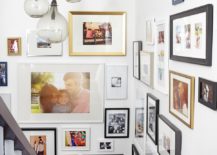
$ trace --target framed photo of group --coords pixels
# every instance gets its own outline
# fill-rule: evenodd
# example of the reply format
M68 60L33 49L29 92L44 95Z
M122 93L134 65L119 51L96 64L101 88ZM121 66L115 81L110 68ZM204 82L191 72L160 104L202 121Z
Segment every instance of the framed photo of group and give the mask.
M212 51L213 29L213 6L212 4L208 4L203 6L186 11L173 15L170 16L170 59L185 62L197 64L201 65L210 66L212 65Z
M194 77L179 73L172 71L170 71L170 81L169 108L170 113L172 114L186 125L191 128L193 128L194 107L194 95L195 91L194 84Z
M122 56L126 55L126 12L86 12L71 11L69 14L69 56L86 56L97 55Z

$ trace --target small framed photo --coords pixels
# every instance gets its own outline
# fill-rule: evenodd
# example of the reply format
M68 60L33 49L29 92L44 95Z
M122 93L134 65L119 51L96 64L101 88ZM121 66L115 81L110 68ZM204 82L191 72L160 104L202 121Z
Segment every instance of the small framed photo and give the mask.
M130 113L129 112L129 108L106 108L105 111L105 138L128 138L129 136L129 117Z
M28 53L27 51L27 55L30 56L61 56L62 54L63 44L61 43L50 43L45 40L41 38L37 35L37 30L29 30L27 33Z
M169 109L170 113L180 120L181 121L186 125L191 128L193 128L193 124L194 108L194 95L195 91L194 84L194 78L195 77L186 75L172 71L170 71L170 85Z
M155 18L151 18L153 19L147 19L145 24L146 26L146 44L151 45L155 44L154 43L154 28Z
M132 155L140 155L135 145L136 144L132 144Z
M3 100L7 107L10 112L11 110L11 94L5 93L0 93L0 96Z
M114 141L113 140L103 139L99 139L98 142L98 151L101 152L113 152L114 150Z
M181 155L182 138L182 134L180 130L170 122L167 118L162 115L159 115L158 118L159 125L158 136L159 134L158 140L158 144L157 148L159 155Z
M185 1L183 0L172 0L172 4L175 5L179 4Z
M108 65L106 68L106 98L109 99L127 99L128 87L128 66L126 65Z
M27 138L29 141L32 147L36 152L37 155L57 155L57 151L56 134L56 128L24 128L22 129L24 134Z
M83 128L67 128L63 129L62 142L62 150L74 150L72 151L79 150L89 150L90 148L90 128L86 128L87 127Z
M20 56L22 54L21 43L21 38L19 37L16 37L12 38L8 38L7 40L8 54L10 56Z
M135 111L135 137L144 137L144 108L136 108Z
M140 80L144 83L150 87L153 87L153 74L154 70L153 72L154 62L154 53L152 52L144 51L140 51Z
M0 87L3 86L8 86L8 75L7 62L0 62Z
M170 59L178 61L208 66L212 66L212 57L213 23L213 7L212 3L207 5L201 6L200 7L189 10L173 15L170 16Z
M136 79L140 80L140 52L142 49L142 41L134 41L133 44L133 75Z
M152 94L148 93L147 96L147 107L146 112L147 110L146 114L147 112L146 123L147 121L146 127L147 129L146 130L147 134L154 143L155 144L157 145L158 143L158 119L157 119L159 112L159 99L158 99L154 96Z
M199 78L198 96L198 101L204 105L214 110L217 110L217 83L212 81L207 80L202 78Z

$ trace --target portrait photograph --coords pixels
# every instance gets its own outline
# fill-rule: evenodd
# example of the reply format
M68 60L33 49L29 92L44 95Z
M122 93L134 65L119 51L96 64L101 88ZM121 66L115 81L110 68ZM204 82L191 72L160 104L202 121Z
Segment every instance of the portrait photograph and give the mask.
M127 108L106 108L105 111L106 115L105 122L105 138L125 138L129 137L129 109Z
M98 151L101 152L110 152L114 151L114 141L112 140L103 139L99 139L98 142Z
M30 136L30 143L32 147L35 151L37 155L47 155L46 139L46 136L44 135L40 135L36 136Z
M199 77L199 83L198 87L199 85L198 92L198 101L204 105L214 110L217 110L217 83L209 80L205 79Z
M193 122L194 104L194 81L194 77L186 75L172 71L170 71L170 113L171 113L189 127L192 128L193 128Z
M144 137L144 108L136 108L135 111L135 137Z
M22 54L21 49L21 38L19 37L17 38L8 38L7 41L8 55L11 56L20 56Z
M7 62L0 62L0 87L3 86L7 86L8 84L8 75Z

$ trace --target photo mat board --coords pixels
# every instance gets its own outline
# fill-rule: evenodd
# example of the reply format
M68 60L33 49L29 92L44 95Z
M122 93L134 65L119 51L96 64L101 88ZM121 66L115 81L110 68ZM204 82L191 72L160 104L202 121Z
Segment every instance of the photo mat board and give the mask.
M135 137L142 137L140 138L144 137L144 108L136 108L135 111Z

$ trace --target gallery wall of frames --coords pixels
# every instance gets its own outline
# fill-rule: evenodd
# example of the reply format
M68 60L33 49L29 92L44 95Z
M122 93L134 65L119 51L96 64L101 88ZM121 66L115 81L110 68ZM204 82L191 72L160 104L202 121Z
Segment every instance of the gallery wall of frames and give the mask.
M144 138L144 142L142 142L135 136L133 147L132 154L145 154L140 150L145 145L145 153L155 155L190 155L216 154L213 136L217 136L216 132L217 124L210 124L210 119L215 122L217 121L216 100L217 65L216 58L216 52L217 48L215 44L216 40L217 32L216 22L215 18L217 14L216 10L217 2L213 0L196 1L190 0L177 0L165 1L153 0L148 3L140 1L136 1L136 23L135 39L133 43L133 73L135 85L136 99L144 103L145 122L144 127L146 130ZM136 111L139 103L134 106ZM200 133L206 133L204 136ZM209 140L209 144L205 143Z

